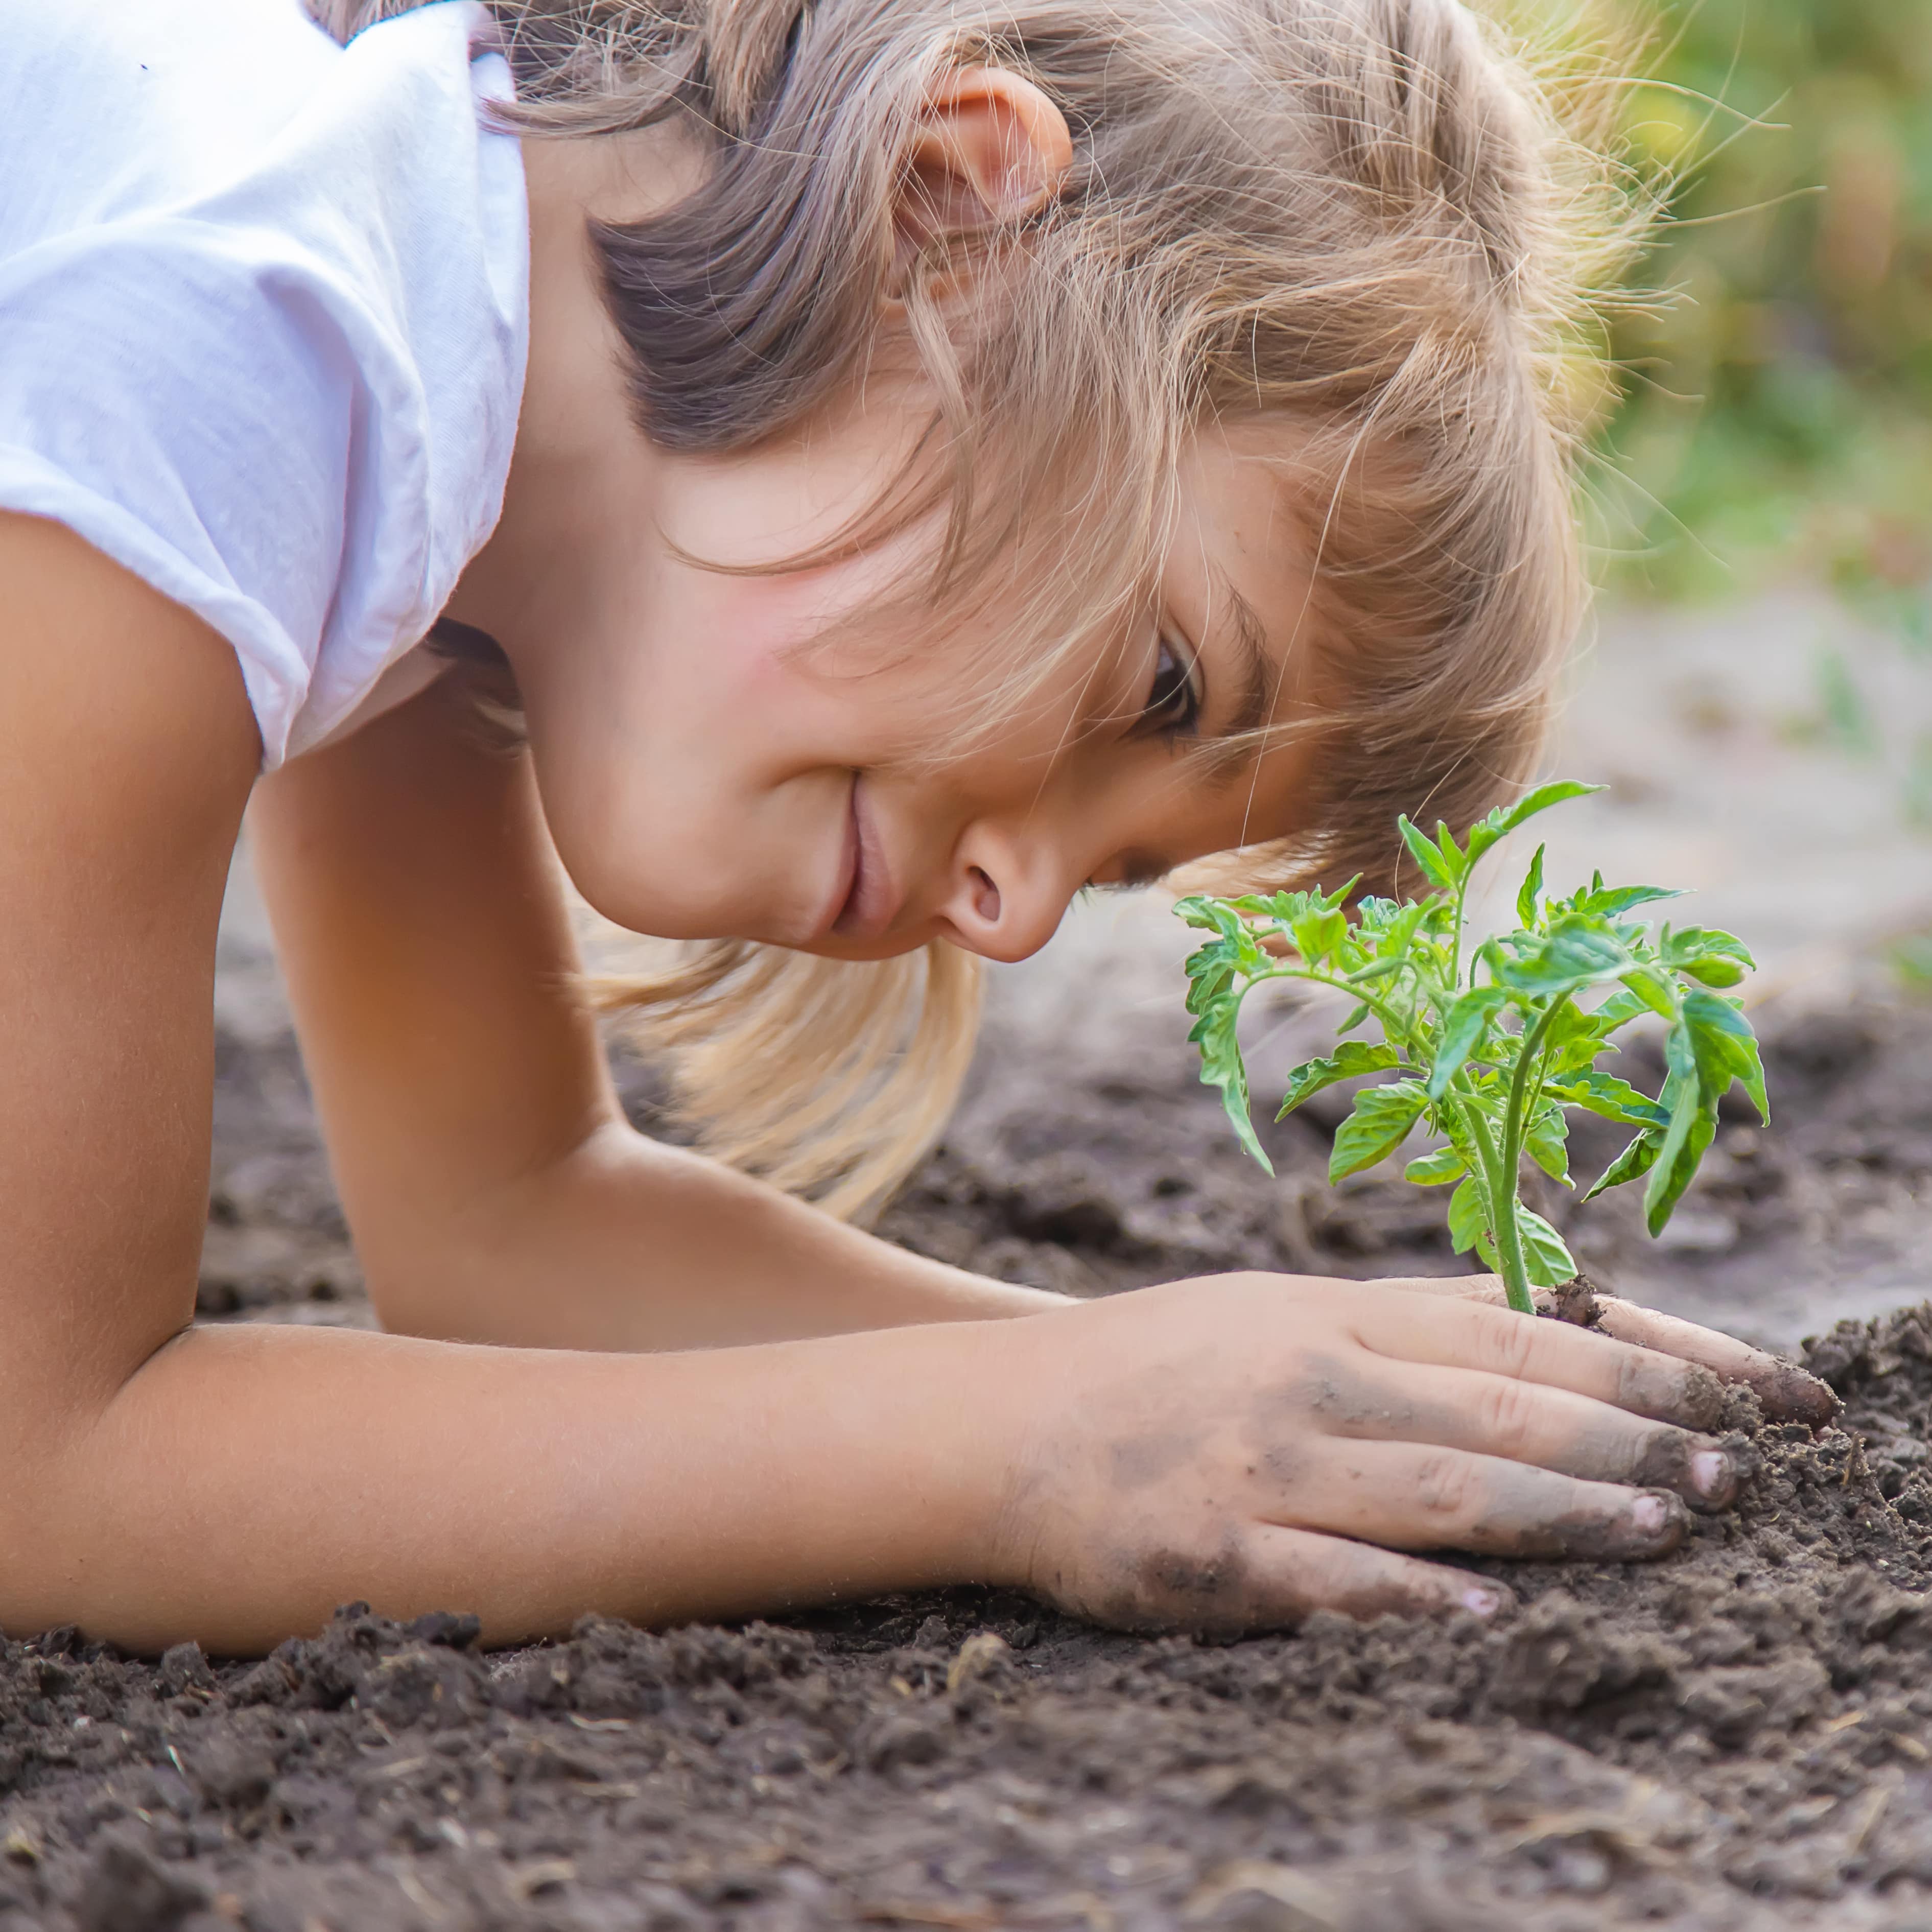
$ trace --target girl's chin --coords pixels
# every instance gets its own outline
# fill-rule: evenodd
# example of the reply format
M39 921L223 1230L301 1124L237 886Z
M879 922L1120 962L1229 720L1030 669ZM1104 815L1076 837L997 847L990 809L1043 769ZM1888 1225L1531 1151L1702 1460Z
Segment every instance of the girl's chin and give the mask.
M832 934L793 949L818 957L854 963L879 962L916 951L934 936L930 931L922 929L910 934L882 935L872 939L846 938Z

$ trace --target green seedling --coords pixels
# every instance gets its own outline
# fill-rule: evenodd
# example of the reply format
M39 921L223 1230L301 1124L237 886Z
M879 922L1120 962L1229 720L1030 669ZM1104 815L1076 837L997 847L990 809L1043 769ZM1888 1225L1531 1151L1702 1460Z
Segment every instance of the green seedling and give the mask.
M1516 899L1519 928L1465 946L1471 875L1489 850L1539 812L1603 788L1566 782L1546 784L1472 826L1460 844L1444 825L1432 839L1403 817L1400 836L1433 891L1418 901L1366 897L1349 909L1352 889L1180 900L1178 915L1210 936L1186 965L1204 1082L1219 1088L1242 1145L1272 1172L1252 1124L1247 1075L1236 1035L1241 1003L1256 986L1286 979L1335 988L1354 1000L1335 1051L1294 1069L1277 1119L1335 1082L1385 1073L1394 1077L1361 1089L1334 1140L1329 1178L1336 1182L1388 1156L1419 1126L1443 1143L1408 1163L1406 1178L1424 1186L1454 1184L1448 1220L1456 1252L1474 1250L1503 1279L1512 1307L1532 1312L1532 1288L1568 1282L1577 1268L1558 1231L1521 1198L1524 1160L1568 1187L1568 1111L1579 1107L1636 1130L1628 1144L1582 1198L1644 1178L1646 1220L1653 1236L1665 1226L1714 1137L1719 1100L1736 1082L1768 1120L1762 1058L1740 1001L1728 994L1755 963L1737 938L1702 926L1653 930L1631 912L1678 894L1652 886L1605 887L1600 876L1565 898L1546 893L1539 846ZM1618 1031L1648 1014L1664 1024L1666 1077L1655 1099L1598 1066ZM1347 1037L1372 1026L1380 1040Z

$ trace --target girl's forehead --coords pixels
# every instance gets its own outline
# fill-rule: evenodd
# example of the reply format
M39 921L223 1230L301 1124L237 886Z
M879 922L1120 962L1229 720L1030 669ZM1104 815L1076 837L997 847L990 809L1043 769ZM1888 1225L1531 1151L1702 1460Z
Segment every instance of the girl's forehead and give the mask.
M1298 538L1300 519L1295 502L1295 486L1301 479L1298 440L1292 426L1276 421L1204 423L1182 443L1175 465L1174 496L1175 538L1184 542L1190 526L1197 533L1211 529L1238 542L1279 546L1292 533Z
M1267 424L1205 430L1192 440L1178 469L1173 527L1161 562L1161 594L1194 644L1231 662L1248 685L1240 713L1244 730L1280 721L1279 706L1295 698L1303 641L1312 621L1315 551L1296 498L1294 451L1288 435ZM1256 686L1268 686L1266 701L1258 699Z

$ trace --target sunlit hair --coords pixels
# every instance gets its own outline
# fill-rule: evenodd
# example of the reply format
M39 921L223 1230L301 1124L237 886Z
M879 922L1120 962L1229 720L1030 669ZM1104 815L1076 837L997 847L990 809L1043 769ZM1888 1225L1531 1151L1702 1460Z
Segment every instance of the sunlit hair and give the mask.
M1582 596L1570 471L1579 413L1600 397L1589 297L1622 267L1646 211L1600 146L1604 94L1577 58L1527 50L1454 0L496 0L527 131L583 135L673 122L704 152L701 184L658 214L596 232L641 429L665 447L741 449L808 422L890 359L911 360L932 406L931 429L892 490L832 548L850 548L944 511L934 560L867 614L882 635L944 636L963 728L944 749L994 733L1054 670L1132 623L1158 572L1183 448L1203 422L1275 422L1314 587L1294 640L1315 704L1302 825L1192 870L1250 889L1364 876L1364 889L1399 889L1396 813L1467 822L1531 770ZM722 941L654 978L600 988L670 1052L683 1104L710 1147L850 1213L882 1199L937 1133L965 1064L978 998L974 963L941 945L914 959L854 967ZM1004 224L934 237L908 266L892 243L909 140L935 82L963 64L1002 64L1036 82L1066 116L1073 167L1048 203ZM412 0L316 0L317 17L343 38Z

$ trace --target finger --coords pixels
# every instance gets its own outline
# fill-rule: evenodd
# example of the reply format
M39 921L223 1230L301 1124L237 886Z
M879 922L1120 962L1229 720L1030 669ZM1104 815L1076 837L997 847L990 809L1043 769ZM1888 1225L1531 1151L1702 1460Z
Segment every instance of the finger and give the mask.
M1504 1307L1509 1306L1508 1292L1500 1277L1492 1274L1480 1274L1433 1280L1399 1279L1383 1284ZM1580 1276L1575 1281L1558 1289L1536 1288L1531 1290L1536 1312L1587 1326L1593 1321L1599 1298Z
M1330 1610L1364 1619L1384 1614L1438 1614L1461 1610L1486 1618L1513 1600L1508 1588L1492 1580L1441 1564L1286 1524L1250 1522L1236 1540L1207 1554L1160 1547L1132 1562L1102 1590L1065 1592L1056 1583L1043 1592L1052 1601L1112 1628L1147 1633L1186 1630L1198 1635L1230 1636L1292 1627L1317 1610Z
M1367 1544L1300 1528L1265 1525L1257 1527L1250 1541L1249 1564L1253 1630L1287 1628L1319 1609L1331 1610L1366 1621L1384 1614L1424 1616L1464 1611L1487 1618L1514 1600L1510 1592L1492 1579Z
M1408 1442L1335 1442L1334 1465L1298 1491L1296 1513L1306 1526L1404 1550L1457 1549L1499 1556L1624 1561L1654 1558L1676 1549L1688 1532L1690 1517L1682 1501L1669 1492L1587 1480L1493 1456Z
M1568 1390L1478 1371L1385 1360L1362 1376L1342 1364L1328 1364L1309 1397L1309 1406L1329 1432L1340 1438L1430 1444L1522 1462L1591 1480L1669 1489L1700 1510L1720 1510L1734 1502L1744 1474L1740 1460L1714 1438L1643 1418Z
M1564 1323L1529 1317L1473 1300L1402 1294L1397 1306L1393 1294L1358 1297L1353 1331L1364 1347L1390 1359L1469 1370L1565 1388L1636 1414L1694 1429L1708 1429L1718 1420L1724 1404L1723 1384L1706 1366Z
M1374 1286L1456 1300L1474 1300L1507 1306L1507 1293L1499 1277L1492 1274L1473 1274L1444 1276L1405 1277L1376 1277Z
M1718 1331L1612 1297L1598 1297L1598 1318L1600 1328L1616 1339L1702 1365L1727 1381L1740 1383L1753 1390L1768 1419L1801 1421L1816 1429L1833 1421L1842 1406L1828 1385L1801 1368Z
M1720 1332L1598 1292L1588 1298L1588 1312L1600 1331L1614 1338L1708 1368L1725 1381L1740 1383L1752 1390L1769 1420L1801 1421L1816 1429L1834 1420L1842 1406L1829 1386L1798 1366ZM1508 1307L1507 1290L1494 1274L1442 1278L1403 1278L1381 1284L1411 1292ZM1556 1312L1552 1291L1538 1290L1535 1295L1540 1313Z

